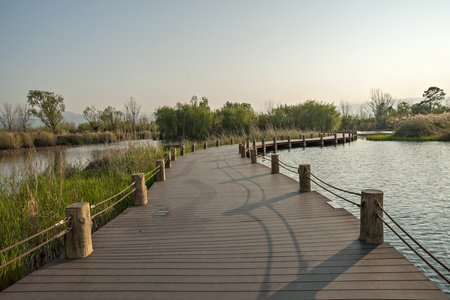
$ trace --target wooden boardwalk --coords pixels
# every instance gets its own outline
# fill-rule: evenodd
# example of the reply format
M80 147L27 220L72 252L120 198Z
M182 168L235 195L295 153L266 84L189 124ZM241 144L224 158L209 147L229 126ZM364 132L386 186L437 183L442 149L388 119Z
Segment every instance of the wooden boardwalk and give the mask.
M332 208L325 203L329 200L317 192L299 193L297 182L281 174L272 175L268 168L241 158L236 145L197 151L178 158L171 169L166 169L167 181L155 183L149 191L149 205L142 207L132 207L92 235L94 251L88 258L70 261L65 260L52 262L0 293L0 299L231 299L449 299L441 290L389 244L370 245L359 242L359 221L345 210Z

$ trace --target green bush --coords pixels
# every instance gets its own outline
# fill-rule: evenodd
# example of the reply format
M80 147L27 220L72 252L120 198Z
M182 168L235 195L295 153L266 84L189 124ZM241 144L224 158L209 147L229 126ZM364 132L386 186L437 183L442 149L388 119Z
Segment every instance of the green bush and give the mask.
M412 119L404 123L395 131L394 136L399 137L422 137L429 136L433 135L433 132L429 124L422 119Z

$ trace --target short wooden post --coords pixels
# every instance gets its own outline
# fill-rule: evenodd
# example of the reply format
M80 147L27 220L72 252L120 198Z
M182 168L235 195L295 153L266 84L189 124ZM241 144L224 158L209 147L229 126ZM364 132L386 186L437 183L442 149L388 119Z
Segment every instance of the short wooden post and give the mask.
M191 152L195 152L195 143L192 143L191 148Z
M281 136L281 141L285 140L284 139L284 135Z
M313 137L313 133L311 133L311 140Z
M157 168L159 165L159 171L157 173L157 181L164 181L166 180L165 171L165 166L164 159L158 159L160 160L156 160L156 164ZM183 146L182 146L183 148L185 147Z
M246 141L246 149L249 149L250 147L250 138L247 138Z
M310 173L311 168L310 164L302 164L304 165L299 165L298 174L299 172L299 180L300 192L310 192L311 190L311 185L310 176L308 172L309 171Z
M171 153L171 159L172 161L176 161L177 160L176 153L176 148L172 148Z
M265 137L264 139L263 137L262 142L262 155L265 156L266 154Z
M334 132L334 144L337 145L338 143L337 134L338 133Z
M241 144L237 145L239 146L239 153L241 156L242 152L242 145Z
M90 204L87 202L78 202L70 205L65 208L66 217L71 217L68 226L73 228L66 235L66 257L69 259L75 259L84 258L90 255L93 251L91 233L92 223L90 213Z
M256 149L256 139L253 139L253 148Z
M137 206L143 206L147 205L148 201L147 196L147 189L145 183L145 178L144 173L135 173L137 174L132 174L131 178L133 183L135 183L134 188L135 188L134 195L134 205Z
M321 136L320 137L321 147L325 146L324 145L323 133L319 135Z
M185 156L185 147L183 144L180 148L180 156Z
M384 241L383 222L375 215L378 214L382 219L383 213L376 203L383 207L383 201L384 195L383 191L371 189L361 191L360 221L360 222L360 235L359 239L366 243L374 244L383 243Z
M253 149L249 152L251 152L251 162L252 164L257 163L257 150L255 149Z
M291 149L292 145L291 144L291 138L292 137L288 136L288 149Z
M345 144L346 143L345 132L343 131L342 135L343 133L343 143Z
M241 158L245 158L246 156L246 149L247 151L246 147L246 143L244 141L241 145L241 151L242 149L241 154Z
M234 139L232 137L230 143L232 145L234 145Z
M272 154L271 159L271 172L272 174L276 174L280 173L279 160L279 155L277 152L276 154Z
M302 140L302 144L305 149L306 145L306 137L304 134L302 137L303 142Z
M276 153L277 151L277 140L275 136L273 139L273 142L274 148L273 152Z
M216 143L216 147L220 147L220 140L217 140Z
M164 155L165 161L165 168L169 168L173 167L171 165L171 154L169 153L165 153L165 157Z
M207 142L205 140L204 145L204 149L207 149Z

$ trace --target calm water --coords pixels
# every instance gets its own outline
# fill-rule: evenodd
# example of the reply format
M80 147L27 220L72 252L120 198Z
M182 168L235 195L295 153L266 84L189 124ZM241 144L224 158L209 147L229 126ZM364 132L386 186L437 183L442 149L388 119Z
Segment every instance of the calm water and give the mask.
M312 173L332 185L352 191L359 192L364 189L372 188L384 191L384 206L386 211L414 237L436 256L442 260L446 265L450 264L450 143L436 142L374 142L361 139L349 144L324 147L298 148L280 151L280 160L292 166L297 166L301 164L310 164ZM385 226L385 241L390 243L400 251L432 280L437 284L450 296L450 286L411 251ZM313 183L312 188L338 203L359 218L359 208L348 203L323 190ZM350 200L360 203L359 197L337 192ZM294 174L281 168L280 172L298 180L298 174ZM440 266L439 270L449 278L450 274ZM270 161L258 160L269 167Z
M4 175L19 174L30 167L32 167L40 171L43 171L50 166L52 166L61 161L64 161L69 164L75 164L85 166L96 157L98 153L106 149L125 148L128 143L137 144L149 144L155 146L159 145L159 142L151 140L139 140L135 141L131 141L117 142L109 144L100 144L75 147L61 148L49 148L45 149L29 150L17 152L6 152L0 153L1 174Z

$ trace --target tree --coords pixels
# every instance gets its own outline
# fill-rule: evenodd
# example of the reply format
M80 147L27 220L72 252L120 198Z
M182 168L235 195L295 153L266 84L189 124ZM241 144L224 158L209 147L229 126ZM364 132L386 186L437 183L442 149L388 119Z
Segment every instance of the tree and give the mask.
M114 108L110 106L109 106L103 110L100 115L100 118L103 124L104 129L114 132L117 132L121 124L123 117L123 112L119 111Z
M433 108L438 108L441 106L441 102L445 99L445 95L446 95L442 89L432 86L434 87L429 87L428 90L424 91L423 98L424 96L424 100L419 103L418 106L420 106L424 108L424 109L427 113L431 113Z
M30 110L33 115L41 120L45 125L51 129L54 134L58 133L58 128L63 119L62 113L65 111L64 98L60 95L53 92L34 90L30 90L27 97L28 99L28 103L31 108Z
M17 123L19 127L19 130L26 132L31 125L32 119L32 115L28 103L23 103L25 104L19 104L16 106L17 116Z
M89 106L91 107L85 107L87 108L83 111L83 115L86 120L94 131L97 132L101 125L100 111L95 108L94 106Z
M375 117L377 124L377 128L384 128L386 120L389 115L393 109L393 105L395 104L395 99L389 94L384 92L379 88L373 88L370 92L370 99L367 104L369 113L370 113Z
M136 129L136 123L139 117L141 106L136 102L134 97L131 97L126 101L125 106L125 112L127 120L130 123L133 134L134 133Z
M0 123L2 124L6 131L11 132L13 128L17 121L17 110L13 108L12 104L6 103L6 101L1 109L0 107Z

